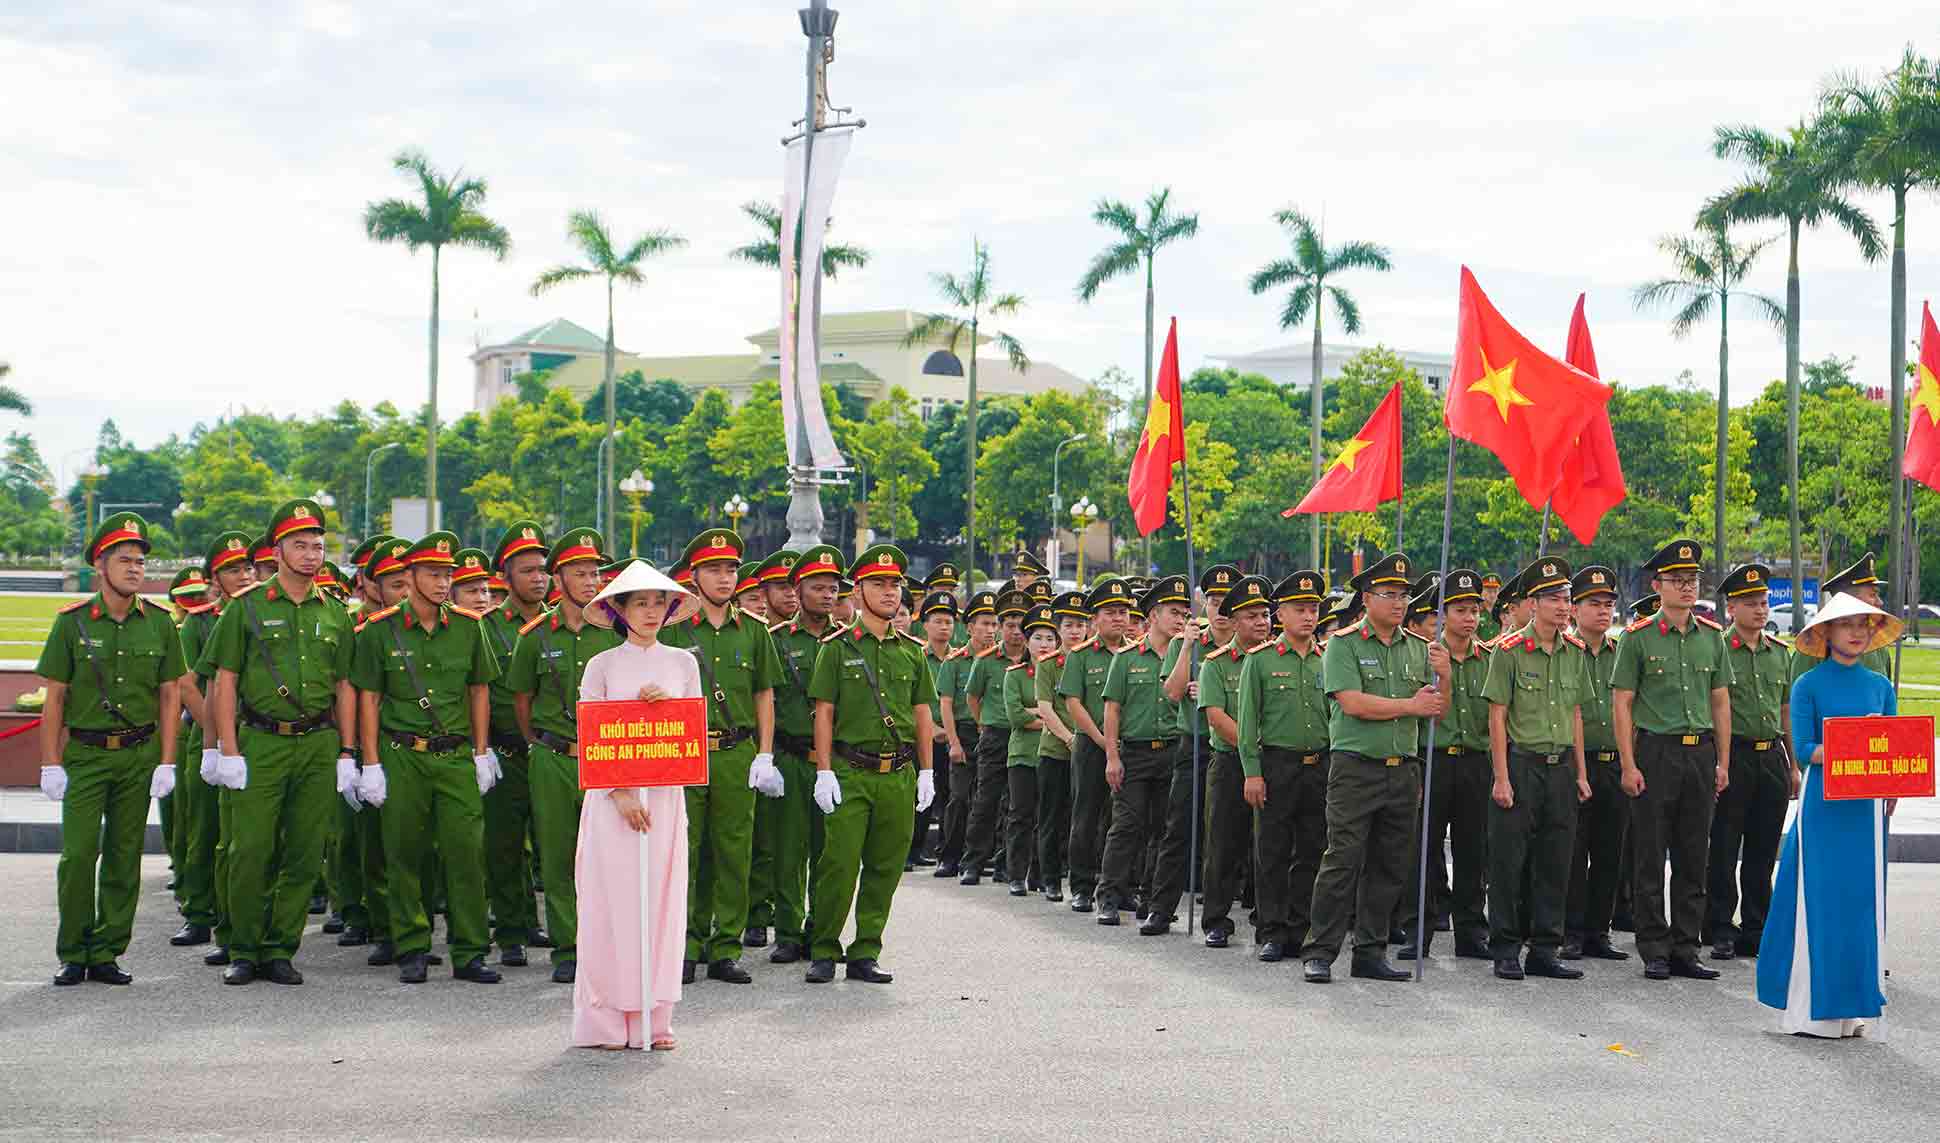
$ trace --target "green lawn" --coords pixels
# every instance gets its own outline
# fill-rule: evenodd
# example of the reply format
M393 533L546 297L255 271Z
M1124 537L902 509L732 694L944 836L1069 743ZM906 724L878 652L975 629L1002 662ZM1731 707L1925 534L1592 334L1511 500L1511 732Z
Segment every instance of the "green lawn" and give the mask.
M38 658L58 609L72 602L77 596L50 594L44 596L28 595L0 596L0 659L31 660Z
M1905 646L1902 651L1901 672L1901 682L1940 686L1940 648Z

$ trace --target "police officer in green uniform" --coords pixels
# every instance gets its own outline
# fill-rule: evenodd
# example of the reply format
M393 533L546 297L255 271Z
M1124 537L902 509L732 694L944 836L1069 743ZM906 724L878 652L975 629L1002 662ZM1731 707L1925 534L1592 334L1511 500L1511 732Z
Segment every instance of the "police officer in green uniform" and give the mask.
M515 719L527 748L527 772L544 894L547 928L554 945L551 957L554 982L571 984L576 979L577 903L574 868L581 803L576 744L579 683L586 663L598 653L621 644L623 638L608 627L590 622L585 609L601 587L602 536L592 528L569 528L551 547L544 562L547 572L564 590L559 604L522 625L503 683L513 696Z
M1592 795L1580 805L1572 863L1562 959L1628 960L1629 954L1610 945L1609 934L1619 886L1628 880L1628 864L1624 859L1624 837L1628 829L1631 803L1620 784L1621 770L1612 718L1612 676L1617 650L1613 621L1616 602L1616 575L1608 566L1592 565L1578 570L1572 580L1573 633L1590 661L1590 685L1581 705L1585 760Z
M180 819L186 799L183 795L185 770L193 770L199 753L199 720L202 716L202 693L191 672L185 674L178 689L181 702L181 713L177 729L178 743L175 767L175 793L156 801L164 848L168 855L170 875L167 887L174 895L179 910L183 908L185 896L182 885L187 829ZM208 599L209 585L201 565L190 565L179 570L171 580L168 593L171 606L171 616L179 632L186 622L197 614L214 610Z
M275 576L277 569L276 546L272 538L265 534L252 541L252 559L254 563L257 582L266 582Z
M487 609L481 626L504 671L490 685L490 743L504 774L484 797L485 862L488 894L502 965L523 966L529 962L526 947L541 940L531 861L527 852L527 838L534 833L529 747L516 715L516 695L509 683L520 630L544 615L543 601L549 584L547 536L537 520L518 520L504 529L488 564L507 584L504 603Z
M1022 622L1027 647L1024 659L1007 667L1002 680L1002 701L1008 727L1006 770L1008 812L1005 817L1005 863L1012 897L1027 895L1026 874L1036 859L1038 760L1045 725L1036 701L1038 661L1056 654L1058 640L1057 622L1048 603L1033 603Z
M747 926L741 937L743 947L766 947L777 910L775 835L783 810L782 799L760 799L756 808L750 871L750 902ZM737 586L736 604L749 613L761 616L772 635L799 612L798 596L788 577L800 554L788 549L780 549L759 561L743 563L742 577L750 586L744 590ZM781 686L777 687L777 730L779 734ZM777 740L776 767L781 768L781 748Z
M1050 575L1049 569L1036 555L1027 549L1019 549L1013 555L1013 575L1009 585L1009 589L1029 592L1034 584Z
M1010 724L1003 703L1003 679L1008 667L1025 661L1027 654L1022 625L1030 606L1028 593L1015 589L1002 592L995 603L999 626L999 640L974 656L965 694L977 721L979 738L974 791L972 791L960 885L979 885L983 871L997 856L999 829L1008 792L1006 772L1009 753Z
M298 985L304 980L294 965L337 797L356 805L357 764L351 752L356 710L351 684L352 622L343 607L314 586L325 548L325 513L314 500L298 499L283 503L272 516L268 533L277 551L277 575L240 593L219 619L204 657L214 669L212 701L220 754L217 766L231 790L226 879L231 924L225 984L246 985L261 977L277 984Z
M1090 618L1083 592L1071 591L1055 596L1051 605L1052 617L1057 626L1058 651L1039 660L1034 675L1034 698L1043 725L1038 746L1036 850L1045 900L1052 903L1063 901L1063 879L1067 870L1073 782L1070 761L1078 731L1057 694L1068 657L1090 637Z
M1093 636L1067 653L1056 693L1077 736L1073 741L1071 828L1067 848L1072 892L1071 909L1082 914L1093 910L1111 811L1111 788L1106 779L1105 686L1114 656L1126 647L1133 600L1127 583L1121 578L1100 576L1086 596L1085 606L1092 618Z
M208 943L218 921L217 859L222 788L214 783L218 752L212 708L208 704L212 675L204 673L199 665L222 610L231 599L254 583L254 568L248 557L249 535L236 530L220 533L208 547L203 564L210 589L208 604L188 617L179 630L184 662L188 670L181 687L192 690L201 709L186 758L200 759L198 765L184 766L176 792L177 828L182 835L182 860L178 868L184 925L169 941L180 948Z
M1488 701L1493 780L1488 832L1490 941L1496 978L1521 981L1525 975L1557 979L1581 979L1582 970L1559 959L1564 938L1569 868L1578 808L1591 794L1583 753L1580 708L1588 693L1590 662L1584 648L1566 630L1570 615L1570 566L1558 557L1540 557L1518 574L1523 594L1532 602L1532 622L1504 638L1490 660L1484 694Z
M1475 638L1485 645L1494 641L1501 633L1499 614L1495 606L1503 586L1501 578L1493 572L1483 574L1481 578L1482 597L1481 602L1481 618L1477 628Z
M1435 641L1448 651L1450 659L1448 709L1437 724L1433 756L1434 776L1427 798L1430 906L1437 919L1446 916L1454 935L1457 956L1490 959L1485 895L1489 810L1492 781L1489 740L1489 702L1483 695L1492 653L1478 639L1483 595L1478 574L1469 569L1454 569L1444 580L1445 626ZM1398 959L1412 961L1420 888L1419 853L1399 907L1399 925L1405 938ZM1441 857L1445 837L1453 854L1453 877L1449 879ZM1439 920L1421 934L1424 954L1431 948L1433 935L1441 926Z
M743 548L740 537L730 529L712 527L692 538L682 560L692 570L701 610L690 620L662 633L662 644L691 651L699 662L707 702L709 735L709 782L687 788L689 855L689 922L683 981L691 981L698 962L708 961L707 978L735 983L752 982L738 959L747 918L756 794L777 798L786 795L784 774L774 765L775 695L783 673L768 627L732 604Z
M1415 848L1409 835L1421 796L1420 752L1421 720L1446 713L1445 680L1450 668L1446 649L1407 634L1401 627L1408 603L1410 560L1399 552L1375 561L1352 581L1366 614L1331 637L1323 656L1322 684L1333 703L1329 720L1330 764L1327 799L1328 842L1315 881L1309 933L1301 949L1304 978L1311 983L1328 983L1352 912L1356 929L1351 975L1378 980L1406 980L1409 974L1388 963L1385 944L1396 900L1409 881L1406 865Z
M1277 962L1301 946L1309 929L1314 880L1326 847L1329 707L1322 684L1323 655L1315 635L1324 593L1320 574L1301 569L1280 580L1271 590L1282 631L1268 646L1256 648L1243 662L1238 682L1237 751L1243 772L1242 796L1254 814L1256 889L1255 937L1260 961Z
M817 545L793 558L783 576L797 607L793 616L769 628L781 668L781 680L775 688L775 755L784 784L780 799L763 799L756 812L772 814L774 925L775 946L768 957L771 963L784 964L799 961L806 953L806 924L809 914L808 894L823 845L823 816L813 803L813 711L807 688L822 639L834 630L832 615L842 569L842 552L831 545Z
M132 511L108 515L91 537L85 554L96 575L97 593L60 609L35 669L47 691L39 734L42 756L41 789L48 798L62 802L62 851L57 867L57 985L76 985L85 980L127 985L133 978L116 963L129 944L140 886L140 867L149 799L172 794L182 660L180 639L167 610L140 597L149 547L148 524Z
M934 739L933 710L936 697L920 642L891 628L907 566L905 555L893 545L879 544L866 549L849 568L862 600L855 625L825 637L808 688L814 707L815 804L827 815L825 844L812 897L815 912L807 983L826 983L833 980L835 959L845 956L847 979L888 984L893 976L879 966L883 934L906 854L915 811L928 807L934 797L934 778L925 744ZM840 942L853 905L857 933L845 950Z
M1887 608L1882 595L1888 583L1877 576L1875 555L1869 551L1853 564L1823 581L1818 592L1822 607L1838 593L1850 594L1873 607ZM1882 647L1868 652L1860 658L1861 665L1892 679L1892 656L1887 648ZM1821 662L1794 650L1790 655L1791 678L1794 682L1797 677Z
M1164 837L1183 725L1180 704L1187 694L1189 662L1188 645L1182 636L1190 615L1189 586L1183 576L1163 576L1140 600L1150 626L1144 639L1112 659L1103 690L1105 778L1112 790L1111 823L1106 839L1100 883L1097 923L1109 926L1120 924L1119 909L1129 905L1149 842ZM1147 919L1170 916L1155 900L1147 906ZM1168 867L1152 885L1155 897L1173 871ZM1183 873L1183 849L1174 858Z
M1698 958L1705 913L1706 865L1713 808L1729 781L1729 739L1723 728L1731 726L1730 691L1733 676L1717 624L1694 613L1703 549L1695 540L1679 539L1667 545L1645 562L1661 603L1657 615L1632 623L1621 638L1613 671L1613 713L1625 792L1633 798L1633 897L1637 947L1648 979L1663 980L1673 975L1713 980L1720 974ZM1667 896L1664 863L1667 850L1672 869Z
M1238 751L1240 682L1245 661L1252 652L1269 646L1272 585L1261 576L1245 576L1220 584L1218 612L1228 633L1227 641L1207 652L1199 677L1198 707L1208 721L1210 758L1206 782L1206 832L1204 848L1204 898L1202 919L1207 947L1227 948L1234 926L1229 914L1232 903L1239 895L1241 874L1252 862L1253 839L1252 818L1243 794L1245 774Z
M332 807L339 816L334 864L336 885L335 898L345 925L336 942L344 948L376 944L366 961L373 966L395 964L395 946L391 943L387 875L383 848L381 810L368 804L354 809L345 798ZM357 568L357 602L348 610L353 620L353 665L358 634L369 616L404 601L408 594L408 573L403 562L409 543L383 534L366 539L352 554L352 564ZM362 762L362 730L359 726L356 744Z
M1789 801L1798 795L1801 779L1784 746L1790 741L1789 695L1792 678L1787 657L1789 646L1766 632L1770 567L1752 562L1732 570L1721 585L1732 626L1726 634L1726 654L1731 666L1730 703L1731 720L1730 779L1714 810L1708 864L1709 881L1704 942L1711 945L1714 959L1730 960L1739 955L1757 956L1772 892L1773 874Z
M931 876L938 878L959 877L977 785L977 757L981 733L976 711L969 699L968 687L980 656L996 652L998 626L995 592L981 591L973 593L965 603L962 619L966 639L945 663L945 668L936 681L938 704L936 720L941 724L950 760L947 781L949 789L937 865Z
M941 695L950 659L956 650L951 641L958 626L958 606L955 596L946 591L928 589L913 610L915 634L924 641L925 662L931 674L932 684ZM941 845L942 825L947 804L939 799L917 814L905 872L912 872L919 867L935 867L939 859L930 855L929 838L931 823L938 824L938 850ZM939 710L931 749L932 771L948 774L950 736L945 733ZM939 795L947 793L948 782L940 784Z
M457 536L436 530L409 546L403 557L409 573L409 599L370 615L355 639L351 679L359 693L358 728L363 743L359 796L380 808L392 938L402 983L421 983L426 979L432 933L422 879L428 848L435 842L444 870L448 941L455 978L481 983L498 983L500 975L484 961L489 945L483 862L483 801L501 770L489 747L489 684L501 670L481 625L483 617L447 602Z

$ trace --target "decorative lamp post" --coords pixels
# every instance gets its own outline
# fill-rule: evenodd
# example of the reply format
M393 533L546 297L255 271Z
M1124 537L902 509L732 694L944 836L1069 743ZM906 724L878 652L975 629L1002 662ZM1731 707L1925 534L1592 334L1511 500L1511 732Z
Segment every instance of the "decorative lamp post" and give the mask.
M633 557L638 558L638 536L641 520L643 498L654 491L654 483L637 467L630 475L619 483L618 489L629 498L631 505L631 538L630 553Z
M393 442L373 448L367 456L366 473L364 530L364 538L367 539L374 534L374 528L371 495L373 465L377 455L390 449L400 447L402 442Z
M84 489L84 515L81 531L81 542L85 548L94 526L93 514L94 496L97 485L107 474L107 470L95 460L90 460L78 473Z
M722 507L724 513L729 519L731 528L738 533L740 521L750 512L750 505L746 498L738 493L729 497Z
M1090 526L1096 523L1101 515L1100 509L1085 496L1081 497L1071 505L1070 514L1077 543L1077 561L1076 576L1078 588L1082 588L1084 584L1085 535Z

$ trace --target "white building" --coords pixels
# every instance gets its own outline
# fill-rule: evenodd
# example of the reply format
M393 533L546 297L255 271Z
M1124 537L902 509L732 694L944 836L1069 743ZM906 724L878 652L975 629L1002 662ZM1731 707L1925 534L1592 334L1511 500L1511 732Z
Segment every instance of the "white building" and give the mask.
M1312 380L1312 341L1308 340L1239 354L1209 355L1211 360L1243 373L1256 373L1276 382L1297 389L1306 389ZM1452 356L1444 354L1397 350L1404 363L1418 372L1431 392L1440 395L1452 369ZM1368 347L1352 345L1322 343L1322 380L1337 377L1347 361Z

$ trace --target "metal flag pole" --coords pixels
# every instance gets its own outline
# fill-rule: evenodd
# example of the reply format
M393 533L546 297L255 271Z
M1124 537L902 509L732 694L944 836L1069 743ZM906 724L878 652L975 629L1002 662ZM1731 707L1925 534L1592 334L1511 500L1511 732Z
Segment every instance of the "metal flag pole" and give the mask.
M1435 766L1434 745L1438 719L1430 718L1425 736L1424 781L1421 802L1421 824L1418 867L1417 910L1414 928L1415 980L1420 983L1425 977L1425 932L1433 920L1427 913L1427 875L1431 797ZM1437 596L1438 632L1446 626L1447 593L1438 589L1449 571L1452 534L1452 495L1455 460L1455 435L1450 432L1444 495L1444 515Z
M1198 641L1192 628L1197 624L1191 620L1193 608L1188 605L1189 624L1182 653L1188 656L1188 700L1191 705L1188 718L1191 740L1190 770L1191 774L1190 809L1185 898L1187 908L1186 931L1189 936L1195 931L1195 890L1200 881L1198 860L1201 783L1199 767L1199 723L1195 701L1191 700L1191 689L1199 674ZM1187 570L1187 591L1189 601L1196 594L1197 580L1192 536L1193 532L1189 475L1189 456L1185 450L1182 418L1181 458L1180 463ZM1176 318L1172 334L1176 338Z
M1544 507L1539 538L1539 546L1537 555L1539 559L1545 556L1550 530L1552 500L1546 499Z

